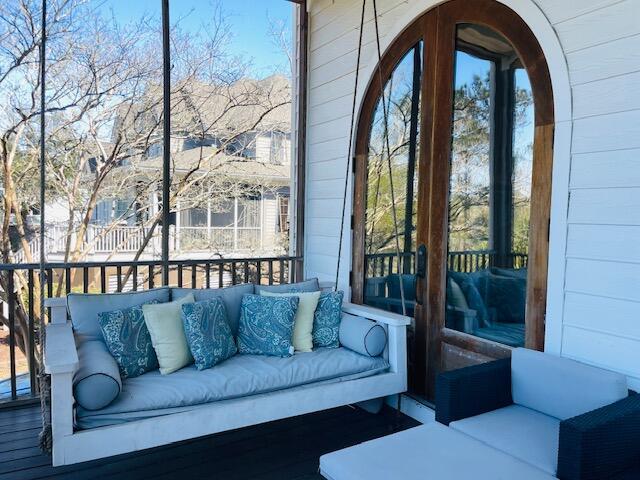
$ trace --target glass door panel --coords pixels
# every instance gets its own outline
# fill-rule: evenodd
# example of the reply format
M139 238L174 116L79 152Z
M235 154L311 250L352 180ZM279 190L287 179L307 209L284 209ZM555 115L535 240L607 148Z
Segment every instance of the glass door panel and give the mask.
M384 93L378 100L372 120L368 148L365 225L365 278L364 303L398 313L403 313L402 294L404 294L404 312L413 317L416 295L416 284L414 272L414 260L416 241L417 200L419 137L419 111L422 56L422 46L421 42L407 52L397 66L385 86Z
M512 347L524 345L532 162L533 130L533 99L528 77L513 47L504 37L484 26L461 24L457 27L455 56L452 143L449 184L446 301L445 327Z

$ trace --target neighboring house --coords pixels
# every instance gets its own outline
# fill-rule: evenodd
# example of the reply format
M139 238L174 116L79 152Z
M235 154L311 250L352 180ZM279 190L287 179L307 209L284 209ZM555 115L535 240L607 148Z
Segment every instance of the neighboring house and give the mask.
M289 207L291 158L290 85L285 77L273 76L259 81L244 79L227 86L212 86L199 83L179 86L172 95L171 169L174 183L186 175L198 179L199 195L178 201L172 221L170 242L174 259L184 255L190 257L273 255L286 252L288 247ZM94 174L104 156L111 155L117 147L118 165L110 175L119 181L133 175L145 175L145 179L161 178L162 160L161 102L154 100L158 92L153 89L148 98L140 99L139 104L120 111L113 126L110 142L101 142L96 150L103 153L87 161L87 175ZM104 188L104 195L96 205L87 234L87 242L93 245L86 260L127 259L143 244L145 222L160 210L162 185L158 182L156 189L136 203L136 187ZM50 239L48 249L51 261L64 254L64 242L58 240L66 235L65 222L57 222L47 230ZM156 257L160 249L161 228L157 228L142 257Z

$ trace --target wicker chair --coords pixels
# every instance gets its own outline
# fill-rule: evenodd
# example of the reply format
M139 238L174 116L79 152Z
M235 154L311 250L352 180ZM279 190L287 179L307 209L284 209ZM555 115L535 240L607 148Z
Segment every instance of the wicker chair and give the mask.
M515 349L511 358L442 373L437 379L436 392L436 420L555 475L560 479L573 480L586 480L608 478L640 478L640 395L626 389L626 381L623 376L563 358L523 349Z

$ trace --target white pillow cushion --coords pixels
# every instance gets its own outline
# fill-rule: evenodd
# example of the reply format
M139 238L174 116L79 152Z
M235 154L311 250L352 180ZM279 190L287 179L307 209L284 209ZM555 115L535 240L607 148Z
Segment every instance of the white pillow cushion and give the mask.
M174 372L180 369L194 361L187 342L181 316L181 308L183 304L194 303L194 297L191 293L175 301L159 304L147 304L142 306L145 321L158 361L160 373L164 375Z
M321 293L320 291L312 292L284 293L276 293L265 291L261 291L259 295L276 297L295 296L299 298L298 308L296 312L292 341L295 350L302 352L311 352L313 347L313 336L312 338L314 315Z

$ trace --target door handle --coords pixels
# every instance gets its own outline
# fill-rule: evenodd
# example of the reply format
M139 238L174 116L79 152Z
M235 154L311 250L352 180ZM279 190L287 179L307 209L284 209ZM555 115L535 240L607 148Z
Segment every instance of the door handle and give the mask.
M427 265L428 257L426 245L422 244L417 248L416 259L416 277L422 279L426 279L427 269ZM424 288L420 286L422 282L418 282L416 294L416 303L419 305L423 305L423 300L422 300Z
M421 244L417 249L416 268L416 276L424 279L426 277L427 265L427 250L425 245Z

